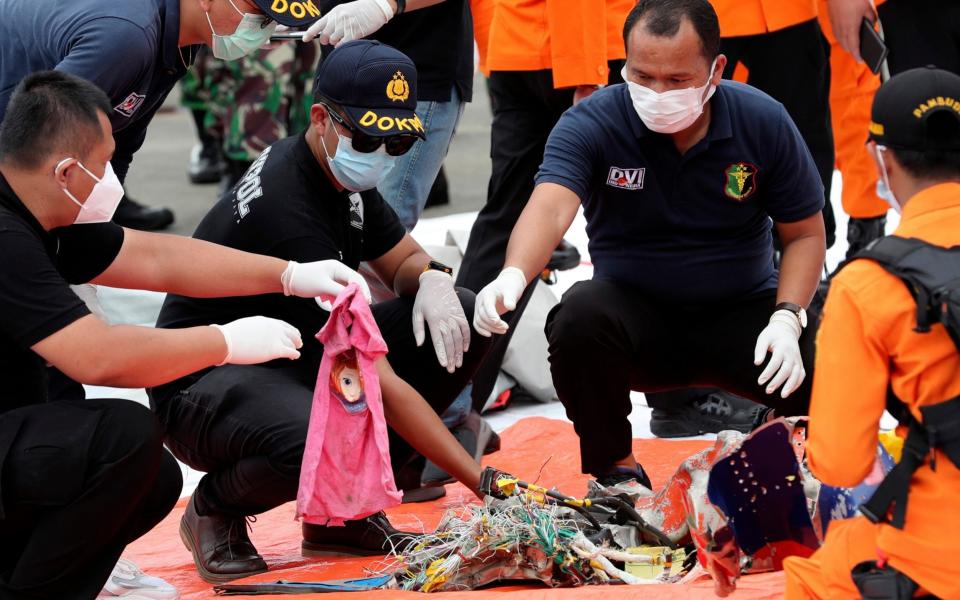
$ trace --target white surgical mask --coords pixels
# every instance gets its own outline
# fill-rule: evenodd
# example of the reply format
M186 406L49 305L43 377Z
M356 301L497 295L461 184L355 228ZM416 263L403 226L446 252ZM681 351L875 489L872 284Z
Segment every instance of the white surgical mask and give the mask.
M674 90L658 93L649 88L627 80L627 70L625 65L620 74L627 84L634 109L647 128L657 133L672 134L690 127L702 114L704 105L712 96L717 87L711 83L717 60L715 58L710 68L707 82L702 86Z
M80 210L73 224L103 223L110 221L124 194L122 185L112 169L111 163L107 162L103 178L98 178L81 163L77 160L77 165L92 178L97 182L85 202L81 203L69 190L64 187L63 191L70 200L79 206ZM55 168L55 172L60 170L61 165L73 158L65 158Z
M253 52L268 42L276 27L276 23L272 22L267 26L268 17L241 12L232 1L228 0L235 11L243 16L234 33L225 36L217 34L213 27L209 13L205 13L212 33L212 53L217 58L230 61L239 59Z
M358 192L376 188L379 184L393 168L396 158L387 154L383 144L376 151L368 153L361 153L352 148L352 140L336 132L339 139L335 156L331 158L321 134L320 141L323 146L330 169L337 181L346 189L354 192Z
M888 174L882 156L882 152L886 151L886 147L877 144L875 147L875 152L881 176L878 179L876 186L876 192L877 196L889 204L897 213L901 213L901 205L890 188Z

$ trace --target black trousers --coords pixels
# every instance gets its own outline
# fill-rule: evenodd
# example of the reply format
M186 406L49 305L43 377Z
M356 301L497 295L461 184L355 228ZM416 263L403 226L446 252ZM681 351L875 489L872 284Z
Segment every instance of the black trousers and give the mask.
M931 65L960 74L960 4L954 0L888 0L877 8L884 32L885 41L889 48L888 63L891 75L915 68Z
M729 59L723 77L732 78L737 62L742 63L749 71L747 83L763 91L784 105L807 145L822 179L825 193L824 218L827 236L827 248L835 242L835 220L830 201L830 193L835 160L829 101L830 66L829 61L829 47L815 19L788 28L759 35L721 38L721 50Z
M472 228L464 257L457 275L457 285L477 292L496 278L503 266L510 235L534 188L534 178L542 161L548 136L564 111L572 106L574 89L554 89L552 70L534 71L495 71L490 74L488 85L493 113L491 132L491 149L492 171L488 186L487 199ZM510 328L506 335L498 336L474 379L473 397L474 405L482 405L492 391L514 328ZM532 293L530 285L515 310L503 318L512 325L519 319ZM622 82L620 71L624 61L610 61L610 83Z
M22 408L0 415L0 430L18 425L18 432L2 466L4 518L0 520L0 598L7 600L93 599L100 592L125 546L150 530L172 509L182 490L180 469L173 457L163 449L161 428L154 415L143 407L126 400L89 400L55 402Z
M296 498L300 469L320 359L303 357L297 361L278 361L262 365L224 365L151 390L151 402L166 430L166 443L175 456L190 467L205 472L194 495L200 514L216 513L237 516L256 515ZM416 389L439 415L450 405L473 375L490 342L474 332L462 367L452 375L439 365L430 341L417 348L412 329L413 298L399 298L373 305L372 312L389 349L388 359L396 374ZM410 445L390 429L390 453L395 475L416 455ZM474 294L465 290L457 290L466 313L472 316ZM415 481L396 481L400 489L419 486L420 469L413 469Z
M634 288L606 281L590 280L575 284L548 316L546 328L552 377L559 397L579 437L583 472L601 476L614 462L631 454L630 390L647 392L694 386L715 386L772 407L782 416L807 414L813 375L814 331L805 331L799 342L807 377L799 389L783 400L777 392L768 396L757 381L765 365L756 366L752 363L756 339L767 323L776 301L774 289L729 303L684 306L654 301Z

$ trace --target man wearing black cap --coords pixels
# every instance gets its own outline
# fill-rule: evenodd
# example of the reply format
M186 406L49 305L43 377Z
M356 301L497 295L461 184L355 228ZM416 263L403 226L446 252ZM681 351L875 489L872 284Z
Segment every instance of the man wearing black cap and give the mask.
M335 259L354 269L364 260L399 297L373 306L372 312L391 353L378 364L385 414L390 428L391 460L396 474L412 457L414 448L473 489L478 485L480 469L436 417L450 404L472 375L487 345L472 334L466 315L473 312L473 293L455 288L449 268L433 261L409 235L375 188L396 160L425 135L416 107L417 71L408 57L388 46L373 41L352 41L334 50L318 69L309 131L280 141L266 149L231 192L223 196L202 221L194 236L205 240L296 261ZM166 442L175 455L190 466L206 472L189 504L180 529L203 578L214 583L265 571L267 566L248 539L243 519L295 499L316 376L323 348L309 333L319 331L329 315L315 303L275 297L196 300L169 294L159 315L158 326L176 328L224 321L230 315L262 314L284 319L307 332L298 369L285 364L245 368L218 367L150 391L152 405L166 428ZM303 524L304 553L384 554L387 535L396 533L382 513L337 528ZM419 470L416 482L397 481L400 490L419 487ZM427 327L434 343L422 348Z
M9 97L17 83L30 73L54 68L88 79L107 93L113 109L110 116L117 148L111 163L121 182L125 179L133 156L144 141L147 126L176 82L185 75L201 43L210 46L214 55L231 61L253 51L268 41L276 22L299 28L315 21L321 13L313 0L83 0L48 2L29 0L0 0L4 18L0 22L0 120L4 115ZM147 230L163 229L172 223L175 215L167 208L150 208L125 197L116 211L115 222L128 227Z
M875 561L874 574L909 587L914 584L938 598L960 598L960 568L955 558L960 550L960 514L950 508L960 503L960 471L951 449L951 419L926 419L931 410L955 410L960 400L960 353L943 323L933 321L925 333L919 322L917 293L875 260L855 260L833 277L818 336L815 376L811 404L807 459L812 472L827 485L856 486L871 474L876 459L879 422L892 394L913 416L901 418L901 425L911 424L901 465L919 465L903 479L906 494L888 516L886 508L873 509L874 499L860 509L867 516L831 523L825 543L810 559L789 558L785 564L789 598L859 597L850 569L864 561ZM878 90L873 104L868 147L876 156L881 185L879 192L902 217L895 233L865 250L868 259L892 244L927 242L910 257L913 274L951 268L948 278L955 278L960 266L956 253L946 253L924 263L921 253L960 245L960 75L932 68L920 68L893 77ZM914 429L931 431L935 425L938 431L931 448L915 445ZM912 597L912 591L905 595L865 596L891 598ZM905 518L895 510L905 507Z

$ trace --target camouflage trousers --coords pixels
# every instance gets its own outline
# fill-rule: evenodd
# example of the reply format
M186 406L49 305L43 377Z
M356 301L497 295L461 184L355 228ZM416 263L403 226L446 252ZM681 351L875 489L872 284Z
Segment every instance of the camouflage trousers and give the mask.
M206 47L198 56L193 67L181 83L183 105L192 110L206 110L203 128L209 136L222 141L223 156L233 161L251 162L268 146L282 138L305 129L309 123L309 111L312 104L312 82L320 54L316 43L304 44L299 42L274 44L236 61L225 61L214 58Z

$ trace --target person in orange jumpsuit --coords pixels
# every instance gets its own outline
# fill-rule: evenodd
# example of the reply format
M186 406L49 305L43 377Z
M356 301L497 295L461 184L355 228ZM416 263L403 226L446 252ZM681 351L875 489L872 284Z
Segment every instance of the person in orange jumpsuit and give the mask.
M881 81L866 65L844 50L834 35L829 18L828 0L819 0L819 20L821 28L830 45L830 105L837 167L842 175L842 207L849 217L847 229L848 258L863 248L873 240L884 235L888 205L876 195L877 174L873 159L865 147L864 134L869 123L871 101Z
M917 306L905 284L874 261L858 260L843 269L832 281L819 331L806 458L812 473L825 483L836 486L854 486L863 481L874 468L879 422L886 405L888 386L918 420L921 407L941 403L960 395L960 354L943 325L936 322L928 333L915 333ZM903 214L895 235L945 247L960 245L960 93L960 76L932 68L919 68L894 77L880 88L873 104L869 148L876 158L881 178L890 189L889 202ZM960 514L954 509L960 501L960 471L941 450L937 449L912 476L903 530L860 517L831 522L824 545L809 559L793 557L786 559L787 598L858 598L850 570L863 561L882 560L939 598L960 598Z
M560 116L565 110L604 84L621 82L619 72L626 54L621 35L625 19L636 0L471 0L481 71L488 75L493 117L491 132L492 170L486 202L472 228L463 260L458 272L457 285L476 291L495 279L503 263L510 234L534 188L534 178L542 160L547 138ZM492 391L510 336L506 334L496 341L474 379L473 404L483 403ZM532 285L514 312L513 322L519 319L532 291Z

